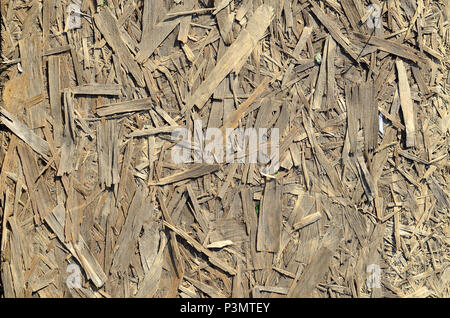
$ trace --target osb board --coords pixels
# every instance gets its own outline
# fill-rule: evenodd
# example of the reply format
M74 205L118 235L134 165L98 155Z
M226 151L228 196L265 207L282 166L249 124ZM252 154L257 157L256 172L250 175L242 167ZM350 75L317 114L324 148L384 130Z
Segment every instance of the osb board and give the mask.
M258 0L174 1L170 0L76 1L82 11L81 28L69 30L68 1L1 1L0 128L0 234L0 287L5 297L449 297L449 246L450 242L448 181L449 57L450 30L448 1L410 0L377 2L382 13L380 28L370 29L374 11L368 11L370 1ZM178 128L186 128L192 133L209 128L279 128L280 169L269 174L247 160L251 153L245 154L242 162L196 162L198 148L181 164L171 160L175 141L170 134ZM80 286L73 285L73 275L80 276Z

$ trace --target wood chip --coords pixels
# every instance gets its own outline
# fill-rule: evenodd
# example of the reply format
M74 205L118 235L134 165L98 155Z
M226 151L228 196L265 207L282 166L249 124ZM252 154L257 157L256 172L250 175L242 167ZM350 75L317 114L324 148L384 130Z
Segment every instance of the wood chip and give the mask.
M449 243L448 142L449 100L450 5L446 1L274 0L152 0L100 1L13 0L0 2L0 99L0 298L183 298L194 309L192 298L274 298L292 297L335 298L450 297L447 249Z

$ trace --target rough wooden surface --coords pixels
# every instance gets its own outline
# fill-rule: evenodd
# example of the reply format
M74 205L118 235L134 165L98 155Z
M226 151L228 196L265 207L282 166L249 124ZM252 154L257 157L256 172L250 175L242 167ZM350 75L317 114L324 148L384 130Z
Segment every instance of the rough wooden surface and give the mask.
M449 102L450 6L448 1L412 0L387 1L335 0L147 0L101 1L13 0L0 2L1 26L0 83L0 297L263 297L449 297L450 262L449 185ZM278 141L271 132L264 136L265 147L277 146L279 156L258 153L251 143L247 153L237 141L226 139L227 129L247 129L248 136L262 129L278 128ZM205 130L214 129L220 141L232 141L237 160L226 163L219 160L219 153L202 142L214 137ZM81 6L81 28L70 29L71 13L65 10L70 3ZM191 143L178 141L173 134L184 129L191 135ZM264 159L271 170L248 159ZM382 12L379 26L373 29L377 21L376 12Z

